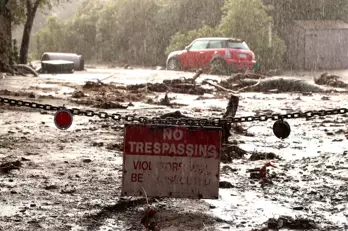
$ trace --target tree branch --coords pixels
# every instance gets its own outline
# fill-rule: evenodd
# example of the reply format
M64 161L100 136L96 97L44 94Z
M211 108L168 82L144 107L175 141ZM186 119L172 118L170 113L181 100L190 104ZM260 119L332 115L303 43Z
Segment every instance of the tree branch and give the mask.
M33 11L36 12L36 11L40 5L42 1L43 0L36 0L33 7Z

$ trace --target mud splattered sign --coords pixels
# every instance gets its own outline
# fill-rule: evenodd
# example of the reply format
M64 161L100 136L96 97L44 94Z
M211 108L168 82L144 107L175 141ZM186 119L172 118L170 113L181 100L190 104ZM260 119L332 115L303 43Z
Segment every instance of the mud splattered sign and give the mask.
M148 196L159 197L192 198L198 198L213 199L218 198L221 141L221 128L174 126L148 125L125 125L124 150L122 192L122 196L134 196L143 195L142 187L144 188Z

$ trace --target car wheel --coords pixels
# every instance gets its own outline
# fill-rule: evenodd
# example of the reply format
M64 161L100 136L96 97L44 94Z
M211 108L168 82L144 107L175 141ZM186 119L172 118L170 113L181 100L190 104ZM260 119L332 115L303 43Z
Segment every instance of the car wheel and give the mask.
M221 58L216 58L211 61L211 69L210 73L212 74L227 75L231 72L230 71L225 61Z
M171 58L168 62L167 66L167 70L172 70L176 71L180 70L180 66L179 62L177 58Z

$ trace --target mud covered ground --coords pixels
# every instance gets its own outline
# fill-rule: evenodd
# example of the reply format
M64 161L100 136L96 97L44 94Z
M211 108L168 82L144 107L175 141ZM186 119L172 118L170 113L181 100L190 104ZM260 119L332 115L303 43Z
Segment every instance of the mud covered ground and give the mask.
M244 157L227 164L221 164L221 186L217 200L150 199L151 205L156 206L161 230L260 230L264 227L280 226L282 230L348 230L348 180L348 116L334 116L321 118L289 120L292 130L291 136L285 141L278 140L272 133L272 122L250 123L242 125L248 132L244 134L234 134L229 141L248 152ZM142 230L140 220L147 205L144 198L119 198L121 188L123 125L102 119L76 116L72 127L67 131L58 130L54 124L51 112L0 105L0 164L11 164L16 168L8 172L0 170L0 230L8 231L17 230ZM176 109L147 102L148 99L126 97L119 101L123 105L127 105L127 109L99 109L71 100L73 92L81 90L86 81L98 78L108 83L127 84L153 82L177 78L189 74L180 72L123 70L114 73L107 70L89 70L88 72L66 75L31 77L8 77L0 82L2 96L50 104L120 113L153 117ZM285 113L317 109L348 108L348 95L341 93L250 93L241 93L237 116L274 113ZM171 101L185 114L198 117L221 117L225 111L229 95L224 93L217 94L212 91L202 96L170 93ZM249 152L275 153L282 159L275 162L277 169L271 169L273 184L262 188L257 180L250 179L248 170L263 165L265 160L251 161ZM141 93L146 97L158 100L164 97L164 93ZM217 79L222 77L208 76Z

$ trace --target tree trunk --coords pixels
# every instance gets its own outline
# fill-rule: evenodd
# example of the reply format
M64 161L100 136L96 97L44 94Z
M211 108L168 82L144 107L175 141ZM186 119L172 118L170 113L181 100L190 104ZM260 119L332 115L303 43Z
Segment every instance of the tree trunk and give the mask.
M28 60L28 54L30 41L30 37L34 21L35 17L39 4L39 0L37 0L33 6L29 0L27 0L27 13L26 22L24 26L22 41L20 50L20 54L19 63L22 64L27 64Z
M34 18L35 17L28 17L27 19L24 27L22 41L20 51L20 58L19 60L20 64L27 64L28 60L28 55L30 39L30 36L33 24Z
M1 7L0 10L0 72L5 72L12 73L13 69L12 54L12 46L11 25L11 14L9 10L5 7Z

